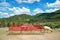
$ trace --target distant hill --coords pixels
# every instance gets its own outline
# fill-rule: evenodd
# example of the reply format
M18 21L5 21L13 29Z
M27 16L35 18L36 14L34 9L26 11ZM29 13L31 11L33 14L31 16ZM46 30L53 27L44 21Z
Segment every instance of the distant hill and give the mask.
M35 15L32 16L27 14L24 14L12 16L8 18L0 18L0 25L6 26L7 25L9 25L15 23L33 23L40 22L38 23L43 22L53 22L60 21L60 10L57 10L57 11L50 13L39 13ZM4 24L5 25L3 25L3 24Z
M59 10L51 13L40 13L35 15L35 17L44 18L48 18L46 19L51 18L60 18L59 14L60 16L60 10Z
M57 11L50 13L41 13L34 15L34 18L38 20L45 21L50 21L54 20L52 21L59 20L60 20L60 10L57 10Z

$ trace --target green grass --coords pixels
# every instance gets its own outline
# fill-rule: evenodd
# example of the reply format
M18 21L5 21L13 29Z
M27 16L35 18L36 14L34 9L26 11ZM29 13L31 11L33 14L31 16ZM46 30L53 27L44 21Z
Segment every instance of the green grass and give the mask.
M55 32L60 32L60 28L56 29L52 30Z
M8 28L0 28L0 35L5 35L9 33ZM23 31L23 33L39 33L41 31L31 31L33 32L29 31ZM58 29L54 29L53 32L60 32L60 28ZM19 32L14 32L18 34L19 34L20 30ZM14 33L13 32L13 34L14 34Z
M0 35L2 35L7 34L7 30L8 32L7 28L0 28Z

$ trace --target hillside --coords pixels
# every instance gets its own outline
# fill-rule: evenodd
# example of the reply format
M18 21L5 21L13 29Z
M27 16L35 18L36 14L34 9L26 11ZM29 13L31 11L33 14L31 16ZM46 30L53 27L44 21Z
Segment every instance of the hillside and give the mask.
M59 22L60 18L60 10L50 13L41 13L34 15L34 18L41 22L42 21L43 22L44 21L48 22L46 21L54 21L58 20Z
M50 13L39 13L35 15L32 16L30 15L25 14L17 15L7 18L1 18L0 21L0 26L9 26L11 24L16 23L20 24L25 23L34 23L47 22L56 22L56 21L60 22L60 18L59 20L60 16L60 10Z

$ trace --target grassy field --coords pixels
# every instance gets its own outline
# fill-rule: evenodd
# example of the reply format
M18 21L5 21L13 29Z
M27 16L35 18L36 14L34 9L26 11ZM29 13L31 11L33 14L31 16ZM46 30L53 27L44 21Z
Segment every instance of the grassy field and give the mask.
M16 35L11 34L13 35L8 35L8 31L9 33L8 28L0 28L0 40L60 40L60 29L56 29L52 31L54 32L42 33L41 32L39 33L39 31L36 31L36 34L32 35L34 34L28 34L29 35L25 34L20 34L20 33ZM34 33L34 31L32 32L33 33ZM37 34L38 32L39 34ZM26 32L27 32L27 31L26 30ZM31 32L30 32L30 33L31 33Z

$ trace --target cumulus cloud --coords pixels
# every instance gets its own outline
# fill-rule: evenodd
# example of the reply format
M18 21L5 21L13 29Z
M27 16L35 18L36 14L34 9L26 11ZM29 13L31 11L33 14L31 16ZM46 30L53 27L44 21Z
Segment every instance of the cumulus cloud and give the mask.
M7 2L1 2L0 5L0 7L10 7L10 4Z
M24 14L30 14L30 9L23 7L22 8L16 7L12 7L14 8L9 8L9 10L13 11L15 15Z
M60 9L60 0L56 0L56 2L52 3L49 4L48 2L47 4L48 7L52 7Z
M34 15L38 13L44 13L44 11L38 8L37 8L33 10Z
M37 2L41 1L39 0L15 0L19 3L23 3L21 2L28 3L32 3L36 1Z
M0 13L2 13L1 11Z
M6 18L7 17L9 17L9 14L5 12L0 14L2 15L2 16Z
M8 16L14 16L16 14L11 14Z
M0 15L1 16L5 18L12 16L15 16L11 13L10 12L12 11L7 10L3 10L3 12L1 8ZM8 11L9 11L9 12L8 13Z
M0 15L5 18L6 18L16 15L14 14L10 14L6 12L0 12Z
M38 8L34 9L32 12L32 14L31 13L30 9L29 8L21 7L23 8L16 7L12 7L14 8L9 8L9 10L14 11L12 12L16 15L25 14L32 15L34 15L38 13L44 13L44 11Z
M6 10L4 13L3 11L1 12L0 13L1 16L6 17L4 18L10 17L15 15L26 14L30 15L30 9L29 8L21 7L23 8L15 7L12 8L6 8L9 9L9 13L7 9L7 13ZM12 13L10 13L11 10Z
M8 9L11 5L7 2L5 1L7 0L3 1L5 0L0 0L3 2L0 2L0 11L7 11Z
M44 11L48 13L55 12L56 10L60 10L58 9L54 8L56 9L49 9Z

